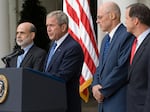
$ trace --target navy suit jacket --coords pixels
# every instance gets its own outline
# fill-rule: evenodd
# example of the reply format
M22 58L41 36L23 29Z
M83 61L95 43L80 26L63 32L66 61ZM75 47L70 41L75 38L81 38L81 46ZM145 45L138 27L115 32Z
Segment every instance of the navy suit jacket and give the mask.
M103 88L100 90L105 97L104 102L99 104L99 108L99 112L102 112L101 109L105 112L126 112L126 85L128 69L129 59L130 52L134 37L129 33L127 32L125 26L122 24L121 24L116 31L111 41L110 47L109 48L107 57L106 57L104 61L103 57L103 53L106 40L106 38L103 39L100 52L99 65L94 76L92 86L99 84L102 85Z
M81 104L79 92L79 79L81 74L83 62L84 61L84 57L82 49L80 45L69 35L68 35L61 45L58 47L53 56L49 65L47 72L51 75L53 75L62 79L65 80L66 84L67 94L67 104L68 108L66 112L81 112ZM46 63L45 64L46 66Z
M34 45L29 49L29 50L26 55L21 64L20 67L27 68L31 68L35 70L43 71L43 67L44 61L46 57L46 51L45 51L42 49ZM5 66L8 67L17 67L17 56L16 56L12 58L8 61L8 65Z
M150 32L148 35L141 44L139 48L137 50L135 54L133 59L132 64L129 69L128 82L129 82L127 88L127 112L150 112Z

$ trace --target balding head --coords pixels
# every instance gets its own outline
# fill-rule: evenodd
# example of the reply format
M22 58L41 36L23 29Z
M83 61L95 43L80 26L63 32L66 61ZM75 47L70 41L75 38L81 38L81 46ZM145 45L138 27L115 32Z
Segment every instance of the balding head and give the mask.
M17 26L20 27L21 27L29 31L30 32L35 32L36 34L36 28L32 23L28 22L25 22L21 23Z
M117 18L116 19L120 20L121 14L119 6L114 2L108 1L110 2L105 2L101 5L100 5L99 9L106 13L111 13L115 14Z
M105 2L99 6L97 13L97 21L96 21L99 25L102 31L107 32L111 32L111 30L117 26L120 22L120 18L121 14L120 13L120 9L118 5L116 3L112 2Z

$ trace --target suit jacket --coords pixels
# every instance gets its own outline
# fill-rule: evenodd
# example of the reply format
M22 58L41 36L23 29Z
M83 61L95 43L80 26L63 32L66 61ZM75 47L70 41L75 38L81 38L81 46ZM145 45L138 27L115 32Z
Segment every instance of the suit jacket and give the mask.
M53 56L49 65L47 72L51 75L53 75L62 79L65 80L66 84L67 94L67 104L68 108L66 112L81 112L81 104L79 92L79 80L81 73L83 63L84 59L84 57L82 49L80 45L69 35L68 35L61 45L58 47Z
M127 93L127 112L150 112L150 32L147 37L144 40L136 52L133 59L132 64L129 69L128 82L129 82L127 88L128 86Z
M38 47L34 45L29 49L29 50L25 56L20 66L21 67L26 68L30 68L41 71L43 70L43 67L44 61L46 57L46 51L45 51ZM8 67L17 67L17 56L16 56L12 58L8 61L8 65L5 66Z
M103 88L100 90L105 97L104 102L99 104L99 112L126 112L126 85L128 69L129 59L130 52L133 40L134 39L132 35L126 31L125 25L121 24L116 31L112 39L108 52L109 53L105 59L104 61L103 57L104 47L105 46L106 38L103 39L100 52L99 65L94 76L92 86L99 84L102 85Z

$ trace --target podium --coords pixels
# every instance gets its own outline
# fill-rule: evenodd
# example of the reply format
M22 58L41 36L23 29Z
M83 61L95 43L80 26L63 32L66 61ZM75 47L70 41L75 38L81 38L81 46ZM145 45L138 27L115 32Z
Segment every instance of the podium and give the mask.
M4 69L0 69L0 75L2 75L6 77L8 82L8 89L7 94L5 100L1 103L0 104L0 112L65 112L66 108L67 108L66 97L66 92L65 83L64 81L57 78L41 72L36 71L31 69L15 68L2 68Z

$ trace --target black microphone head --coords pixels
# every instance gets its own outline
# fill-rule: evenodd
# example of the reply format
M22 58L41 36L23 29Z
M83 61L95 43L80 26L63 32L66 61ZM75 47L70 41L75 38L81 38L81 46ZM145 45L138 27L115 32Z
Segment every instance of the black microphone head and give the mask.
M22 49L16 49L14 52L0 59L6 64L7 64L7 63L12 57L22 55L20 54L24 54L24 50Z

